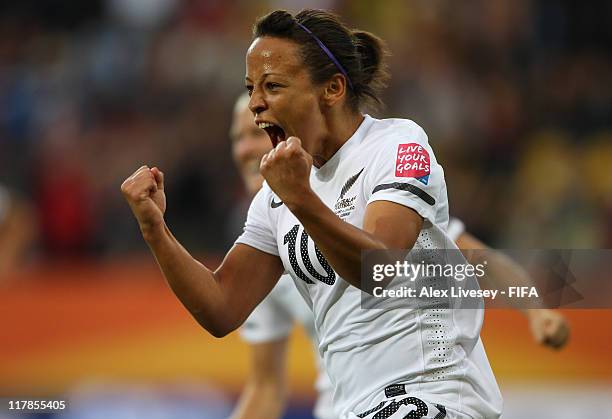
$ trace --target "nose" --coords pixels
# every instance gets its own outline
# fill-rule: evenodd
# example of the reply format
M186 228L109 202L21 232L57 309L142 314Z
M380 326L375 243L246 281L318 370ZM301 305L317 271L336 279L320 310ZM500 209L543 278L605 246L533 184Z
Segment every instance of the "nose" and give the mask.
M258 89L254 89L251 95L248 106L251 111L256 115L264 111L267 106L263 96L259 93Z

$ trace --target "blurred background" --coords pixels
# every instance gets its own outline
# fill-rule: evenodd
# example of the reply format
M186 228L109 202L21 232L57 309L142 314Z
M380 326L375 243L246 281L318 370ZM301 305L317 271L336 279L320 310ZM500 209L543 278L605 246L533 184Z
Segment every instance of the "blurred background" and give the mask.
M0 2L0 398L69 399L69 413L31 417L105 418L110 417L226 417L244 382L248 364L248 349L235 334L216 341L197 326L171 294L157 270L118 187L140 164L156 164L166 172L168 204L167 221L180 242L207 263L216 265L235 238L242 222L246 194L231 161L228 133L234 101L244 89L244 59L254 18L279 7L295 11L308 6L335 10L348 24L377 33L390 44L392 82L384 96L387 107L374 116L412 118L425 129L446 174L451 212L463 220L471 232L496 248L612 248L612 3L605 1L466 0L461 2L428 0L370 2L365 0L266 1L178 0L24 0ZM556 354L533 343L525 320L516 312L494 310L487 313L483 338L506 401L507 417L601 417L602 405L612 411L612 312L567 310L573 336L568 348ZM291 404L286 418L308 418L314 391L312 350L299 328L290 351ZM3 401L0 418L27 417L7 410Z

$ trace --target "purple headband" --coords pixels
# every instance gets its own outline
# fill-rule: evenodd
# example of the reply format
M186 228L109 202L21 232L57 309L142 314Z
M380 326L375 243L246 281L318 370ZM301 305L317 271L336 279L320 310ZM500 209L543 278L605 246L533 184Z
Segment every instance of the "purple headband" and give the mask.
M314 33L306 27L300 23L296 21L297 26L298 25L305 31L317 42L320 47L332 61L340 71L344 75L347 80L350 87L354 90L352 82L347 73L340 63L335 57L332 53Z

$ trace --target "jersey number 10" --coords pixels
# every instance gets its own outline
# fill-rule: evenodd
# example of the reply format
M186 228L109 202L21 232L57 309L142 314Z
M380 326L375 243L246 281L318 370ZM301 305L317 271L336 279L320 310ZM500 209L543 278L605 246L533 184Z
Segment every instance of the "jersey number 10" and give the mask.
M291 229L284 237L284 244L288 245L288 254L291 266L295 274L304 281L309 284L314 284L313 279L320 281L328 285L334 285L336 278L336 274L316 245L313 243L318 261L327 274L326 276L320 274L314 267L310 259L308 248L309 237L306 231L302 229L300 237L300 254L303 264L307 270L308 274L303 271L299 265L297 259L297 237L300 229L300 225L296 224Z

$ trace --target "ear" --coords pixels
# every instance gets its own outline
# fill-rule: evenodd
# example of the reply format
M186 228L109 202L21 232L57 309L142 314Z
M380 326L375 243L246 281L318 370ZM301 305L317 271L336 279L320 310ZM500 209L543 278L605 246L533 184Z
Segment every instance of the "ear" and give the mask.
M339 73L337 73L329 80L325 86L323 94L323 100L326 105L332 106L339 102L345 96L346 92L346 80L344 76Z

